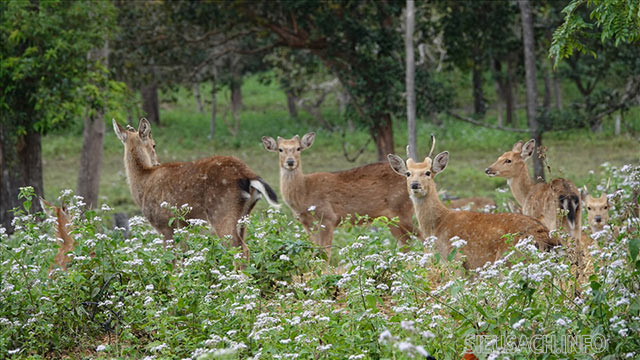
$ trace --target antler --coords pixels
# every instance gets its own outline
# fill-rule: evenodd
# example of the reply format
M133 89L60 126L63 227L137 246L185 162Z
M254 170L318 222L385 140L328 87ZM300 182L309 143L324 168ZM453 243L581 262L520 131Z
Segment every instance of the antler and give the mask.
M432 155L435 148L435 136L432 134L431 133L431 137L432 145L428 156L430 159Z
M607 181L607 184L605 190L606 191L608 192L610 186L610 182L611 178L610 176Z

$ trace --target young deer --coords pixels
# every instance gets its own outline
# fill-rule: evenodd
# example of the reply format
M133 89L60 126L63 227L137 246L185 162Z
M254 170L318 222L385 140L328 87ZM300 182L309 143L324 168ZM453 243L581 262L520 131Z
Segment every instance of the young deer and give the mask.
M59 247L58 251L54 259L54 263L50 267L49 274L51 275L56 265L66 272L68 265L73 259L67 255L74 250L74 239L70 236L68 226L70 223L70 219L64 208L55 206L40 197L41 207L48 216L56 218L57 222L56 237L57 235Z
M161 203L166 202L172 205L189 204L192 209L187 216L191 219L206 219L218 237L231 236L231 246L241 246L244 257L248 259L249 251L244 241L245 226L238 222L243 217L248 215L263 194L270 206L278 207L276 195L272 188L239 159L228 156L214 156L194 161L159 164L155 150L155 143L152 137L150 123L144 118L140 120L138 131L126 129L113 120L114 131L124 145L124 162L131 193L135 201L141 208L143 214L158 231L167 239L173 239L173 229L177 224L168 225L172 215L170 211L161 207Z
M446 168L449 158L448 152L442 152L433 159L426 157L423 162L417 163L410 159L406 161L394 154L389 154L388 159L392 169L398 174L406 178L406 187L410 195L421 230L424 236L436 236L436 249L441 255L446 257L452 250L451 238L456 236L467 241L464 251L467 258L463 265L467 269L473 269L498 259L509 247L503 238L504 234L516 234L518 239L531 236L541 249L545 249L551 246L556 245L549 236L547 228L540 222L527 216L509 213L493 214L465 211L455 211L448 208L442 203L437 194L434 177Z
M280 177L280 188L284 201L291 209L295 216L303 225L306 231L313 236L315 242L324 248L330 259L333 232L336 226L349 215L367 215L372 218L383 216L390 218L399 217L399 224L390 228L391 233L403 246L410 235L416 232L412 219L413 210L406 188L398 186L401 183L385 163L379 162L344 171L304 174L301 165L301 152L312 145L315 137L315 133L307 133L300 139L297 135L290 139L263 137L262 140L266 150L279 153Z
M580 193L574 184L567 180L560 178L555 179L548 183L534 183L530 176L525 161L534 153L536 140L532 139L523 145L521 141L517 142L510 151L506 152L484 171L488 176L498 176L506 178L515 199L521 205L523 214L536 218L551 230L558 229L561 225L576 240L581 239L581 212ZM558 209L565 211L567 216L558 216Z
M600 197L596 198L593 197L585 191L582 194L582 200L586 209L588 222L592 233L594 233L603 230L604 225L608 223L609 219L609 204L607 194L603 192Z

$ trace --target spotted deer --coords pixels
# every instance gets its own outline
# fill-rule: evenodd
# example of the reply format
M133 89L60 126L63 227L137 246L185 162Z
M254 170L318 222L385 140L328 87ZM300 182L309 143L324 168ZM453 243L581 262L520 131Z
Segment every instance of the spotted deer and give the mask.
M69 233L70 218L64 207L55 206L44 199L40 198L41 207L49 217L55 218L57 222L56 233L59 247L56 255L54 258L54 263L50 265L49 275L51 276L56 266L60 268L64 271L67 271L68 266L71 262L72 258L68 256L68 253L73 251L75 247L74 240Z
M581 209L580 194L576 186L571 182L565 179L559 178L553 180L549 183L535 183L530 176L525 161L534 153L536 140L532 139L523 145L521 141L517 142L510 151L505 152L489 167L484 172L490 176L497 176L506 178L513 195L522 208L522 213L535 218L539 220L552 231L562 227L575 239L581 239ZM557 211L562 210L566 215Z
M155 150L155 142L152 136L150 123L142 117L138 130L123 128L113 119L114 132L124 145L124 164L131 193L137 205L141 207L142 213L149 221L164 237L165 241L173 238L173 229L181 224L169 223L173 213L160 205L164 202L173 205L187 204L193 209L187 214L187 219L203 219L208 221L214 233L221 238L230 236L232 246L241 247L244 257L248 259L249 251L244 241L245 227L239 220L250 214L257 201L263 196L271 206L278 207L276 194L271 187L239 159L229 156L214 156L194 161L159 164Z
M306 134L301 138L297 135L291 139L264 137L262 139L265 149L279 154L280 179L280 188L284 201L291 209L295 217L299 220L315 242L324 248L329 259L331 254L331 248L334 230L339 223L350 215L367 215L371 218L384 216L388 218L399 218L398 226L391 226L390 231L403 247L410 235L417 232L412 220L413 210L408 193L404 187L400 187L401 182L385 163L379 162L344 171L304 174L302 168L301 153L313 144L316 134L312 132Z
M421 162L414 162L411 158L406 161L394 154L388 154L388 161L394 171L406 179L405 186L410 195L418 222L423 235L436 237L435 249L443 256L447 256L453 249L450 239L456 236L467 241L467 245L463 249L466 259L463 265L466 269L472 269L480 267L487 263L497 260L510 246L503 237L506 234L515 234L517 239L532 236L539 248L546 249L557 244L550 238L548 229L539 221L525 215L506 213L494 214L466 211L457 211L447 208L438 197L434 178L446 168L449 160L449 153L445 151L437 155L433 160L428 156Z

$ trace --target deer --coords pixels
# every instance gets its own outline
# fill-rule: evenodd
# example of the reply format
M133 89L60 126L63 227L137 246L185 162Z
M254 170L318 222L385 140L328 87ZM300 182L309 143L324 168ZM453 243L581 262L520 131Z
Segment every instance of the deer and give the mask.
M187 162L159 163L155 149L155 142L152 136L150 122L143 117L139 123L138 130L123 127L113 118L113 127L116 135L124 146L124 163L128 182L133 199L154 228L165 237L164 244L173 239L173 230L177 227L185 225L175 221L169 224L172 217L171 211L161 206L164 203L179 206L187 203L191 208L185 219L202 219L208 221L214 234L223 239L228 237L232 246L241 248L243 257L249 260L249 249L244 241L245 231L244 223L239 221L244 217L249 215L259 199L264 197L270 206L279 208L277 196L271 187L242 161L232 156L215 156Z
M585 191L581 193L583 202L587 212L587 220L592 233L594 233L603 230L605 224L607 224L609 220L609 205L608 198L606 193L602 193L601 196L596 198L588 193L585 186Z
M343 171L304 174L302 168L301 153L312 146L316 134L310 131L301 138L297 135L287 140L277 136L277 140L267 136L261 138L266 151L279 153L280 190L285 203L289 206L295 217L303 226L314 242L323 248L330 260L334 230L342 220L358 215L366 215L372 218L384 216L391 219L397 217L399 223L390 227L391 234L398 240L400 246L404 248L409 238L418 231L413 222L413 208L406 188L398 186L402 183L386 164L381 162L366 165Z
M468 270L483 266L487 263L496 261L510 246L503 236L507 234L515 234L516 239L525 238L531 236L539 248L546 250L553 246L558 245L549 235L549 231L539 220L520 214L504 213L494 214L466 211L457 211L447 208L440 199L436 189L435 176L445 169L449 160L449 153L445 151L431 158L432 152L421 162L416 162L410 158L405 162L400 156L393 154L388 154L388 162L393 171L406 179L405 186L410 196L421 231L424 236L432 236L436 237L435 248L437 252L446 257L453 249L450 239L454 237L458 237L467 241L464 251L466 258L462 266Z
M60 207L54 205L42 198L40 198L40 203L43 210L49 217L53 217L57 219L56 235L59 247L53 263L51 265L49 271L49 276L51 277L56 266L60 267L63 271L67 272L68 266L72 262L72 258L68 256L68 253L73 251L75 247L74 240L69 233L69 226L71 220L64 206Z
M504 153L489 167L484 171L489 177L497 176L506 178L513 195L522 208L523 214L534 217L539 220L551 230L555 230L561 227L568 231L569 235L576 240L581 239L581 207L580 194L576 186L568 180L560 178L553 179L550 183L535 183L531 178L525 162L533 153L535 149L535 139L531 139L523 145L522 141L518 141L511 150ZM562 210L566 215L562 214L557 210Z

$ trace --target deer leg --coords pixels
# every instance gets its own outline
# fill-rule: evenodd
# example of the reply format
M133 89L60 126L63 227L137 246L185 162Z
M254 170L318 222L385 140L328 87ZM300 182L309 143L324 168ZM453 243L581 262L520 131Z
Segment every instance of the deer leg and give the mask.
M403 251L408 250L407 242L411 237L412 234L414 234L414 227L412 221L402 220L396 225L390 226L390 231L397 240L400 247Z
M244 240L240 235L245 233L239 229L238 225L238 221L241 217L241 212L237 212L236 216L227 215L223 218L215 219L213 224L214 230L217 236L221 238L230 237L230 245L236 247L241 247L244 259L249 259L249 250Z
M327 256L327 262L329 262L331 257L332 243L335 226L335 221L326 221L326 220L321 223L320 228L318 232L318 236L319 244L325 252Z

